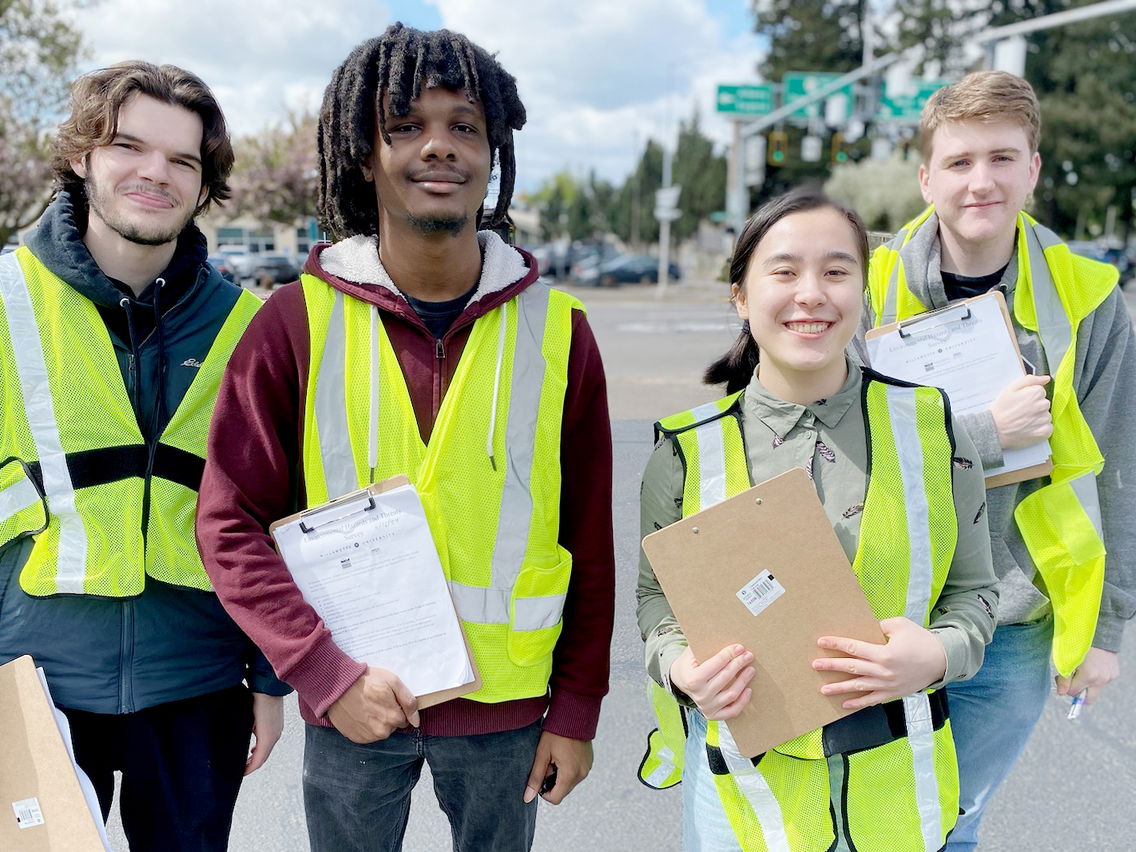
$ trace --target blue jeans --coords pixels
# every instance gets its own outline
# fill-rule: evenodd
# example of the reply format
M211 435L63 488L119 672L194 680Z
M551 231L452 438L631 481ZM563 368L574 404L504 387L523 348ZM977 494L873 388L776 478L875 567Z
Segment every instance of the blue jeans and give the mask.
M524 804L523 796L541 732L540 721L519 730L468 736L427 736L416 730L398 731L387 739L364 745L353 743L333 728L306 725L303 783L304 803L312 852L352 852L366 850L400 850L406 829L412 790L419 779L424 759L429 764L437 799L451 826L454 849L471 852L528 851L535 835L537 800Z
M1049 663L1052 640L1052 619L1045 619L1034 623L999 626L986 650L984 664L973 679L947 686L951 725L958 755L960 779L960 808L964 811L946 845L947 852L963 852L977 847L979 827L985 808L1018 759L1041 713L1052 686Z
M740 852L741 848L724 809L706 755L707 722L704 716L695 709L687 712L688 724L688 737L686 741L682 782L683 806L682 816L683 848L686 852Z

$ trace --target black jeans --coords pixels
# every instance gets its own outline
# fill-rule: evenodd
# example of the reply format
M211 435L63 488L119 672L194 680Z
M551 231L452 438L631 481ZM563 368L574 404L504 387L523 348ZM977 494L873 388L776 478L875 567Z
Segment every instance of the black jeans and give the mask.
M304 768L304 803L312 852L393 852L402 848L413 789L420 776L423 760L428 761L438 802L450 823L454 850L465 852L523 852L530 849L534 838L538 798L525 805L523 797L541 731L540 721L519 730L468 736L426 736L417 730L397 732L387 739L365 745L354 744L333 728L306 725Z
M220 852L226 849L232 816L248 753L252 726L252 696L243 684L199 697L167 703L128 714L98 714L61 707L70 724L76 761L92 781L105 820L110 812L114 789L114 771L122 772L120 815L131 852Z

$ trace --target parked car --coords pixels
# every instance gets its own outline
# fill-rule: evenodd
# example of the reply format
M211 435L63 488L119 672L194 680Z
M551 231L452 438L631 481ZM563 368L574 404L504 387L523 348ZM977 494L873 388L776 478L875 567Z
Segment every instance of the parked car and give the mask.
M658 283L658 259L647 255L622 255L581 271L581 275L576 276L576 282L582 286L614 286L624 283ZM670 280L677 282L681 280L681 271L675 263L671 262L668 266L668 275Z
M207 258L209 264L215 268L222 276L226 280L233 283L238 283L234 269L228 258L223 255L214 255Z
M256 254L251 276L259 286L266 289L271 289L280 284L284 284L297 280L300 274L300 268L294 260L286 255L274 254Z

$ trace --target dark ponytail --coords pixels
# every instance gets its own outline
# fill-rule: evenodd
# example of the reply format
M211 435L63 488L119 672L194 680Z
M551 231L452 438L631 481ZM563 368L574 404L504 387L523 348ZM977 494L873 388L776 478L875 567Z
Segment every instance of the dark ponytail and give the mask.
M704 373L703 382L710 385L725 384L727 395L743 389L747 386L757 367L759 358L758 346L751 335L749 321L744 321L739 336L729 351L709 366Z
M806 188L793 191L773 199L763 205L749 218L737 240L730 262L729 279L732 284L740 288L745 286L746 273L751 256L768 231L783 218L791 214L825 208L837 210L846 217L855 236L866 281L868 252L868 239L866 229L856 213L831 200L816 189ZM727 395L744 389L752 378L759 361L759 351L750 331L750 323L745 321L738 338L729 351L706 368L703 378L704 383L715 385L725 383Z

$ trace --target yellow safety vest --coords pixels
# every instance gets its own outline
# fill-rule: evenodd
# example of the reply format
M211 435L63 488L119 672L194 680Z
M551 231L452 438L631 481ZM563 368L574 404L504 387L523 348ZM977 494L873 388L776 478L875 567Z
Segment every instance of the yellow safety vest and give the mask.
M1080 323L1104 301L1116 285L1118 273L1114 267L1072 254L1060 238L1025 213L1019 213L1017 231L1018 274L1013 308L1014 322L1038 335L1053 377L1051 410L1054 430L1049 442L1054 466L1048 484L1024 498L1014 510L1015 520L1054 609L1053 661L1057 670L1067 677L1083 661L1094 637L1103 586L1106 560L1096 479L1105 461L1079 407L1075 385L1077 334ZM908 288L903 259L903 248L934 211L930 207L872 255L869 277L869 299L877 326L928 311Z
M419 492L461 622L484 684L465 698L495 703L546 694L571 571L572 557L559 543L561 433L574 309L583 310L577 299L536 283L476 320L438 414L428 445L422 442L406 381L377 308L331 287L317 277L305 274L302 279L310 329L311 355L302 452L307 501L309 507L397 474L406 474Z
M898 849L939 850L958 815L957 765L942 691L915 694L862 711L790 741L752 760L741 755L725 723L707 722L706 754L722 803L741 848L747 852L798 852L830 849L839 838L861 852L893 852ZM902 616L926 626L949 571L957 539L951 468L954 445L941 390L903 385L866 372L863 387L871 465L857 552L852 566L877 619ZM740 393L658 422L657 431L676 443L684 463L683 516L688 516L751 487L742 431ZM659 686L651 694L661 725L649 741L655 752L644 760L639 779L652 787L652 780L670 781L680 772L683 746L673 719L677 702ZM916 846L897 846L897 838L918 838Z
M142 593L146 575L167 583L211 591L194 539L194 517L210 419L225 365L244 330L261 303L252 293L241 292L191 385L154 448L146 448L106 326L93 303L55 275L25 247L0 259L0 373L4 410L0 474L0 547L20 536L34 535L34 543L19 580L28 595L83 594L122 598Z

